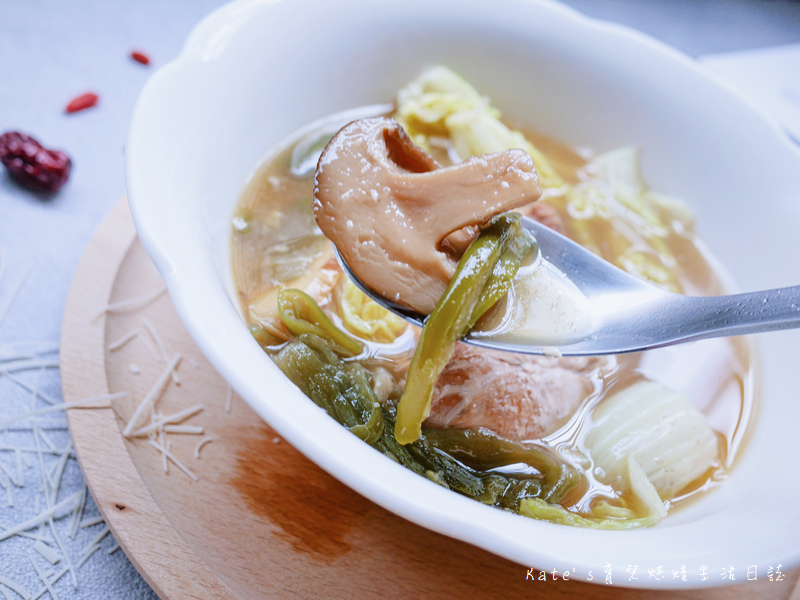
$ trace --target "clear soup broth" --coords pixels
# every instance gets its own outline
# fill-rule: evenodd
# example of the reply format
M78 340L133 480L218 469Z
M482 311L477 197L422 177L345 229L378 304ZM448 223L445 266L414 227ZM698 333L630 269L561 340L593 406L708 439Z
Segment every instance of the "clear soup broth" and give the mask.
M535 374L548 383L562 381L552 373L579 373L581 392L565 414L554 414L546 431L502 423L493 429L505 438L542 448L577 472L580 480L557 502L560 507L598 521L642 517L624 484L617 485L621 473L602 468L593 452L592 432L602 420L601 408L608 399L642 382L655 382L687 397L713 431L714 455L707 467L689 481L662 484L661 499L669 510L723 482L742 447L752 419L758 386L753 345L745 338L732 338L703 341L644 353L583 359L536 357L529 359L497 358L513 379L513 370ZM282 287L305 290L341 329L364 342L366 351L347 362L356 362L364 367L380 403L391 403L400 393L419 333L399 322L378 320L382 326L358 330L348 323L354 306L364 310L364 300L349 286L333 256L331 243L322 235L312 215L313 169L298 177L298 143L307 147L316 134L306 129L283 144L260 164L245 188L233 218L232 247L234 273L243 317L266 352L275 357L293 338L282 324L276 298ZM726 293L719 267L694 232L691 214L681 203L657 197L642 209L631 210L630 199L609 191L607 165L589 150L571 148L526 126L518 129L542 153L565 183L560 187L545 187L541 201L548 209L532 217L554 221L565 234L618 266L668 289L694 295L717 295ZM483 393L485 373L478 368L470 373L470 354L460 371L442 375L440 392L432 427L464 427L464 418L447 416ZM446 139L430 139L427 150L443 165L452 164L453 148ZM489 471L524 477L530 466L515 463L490 465ZM336 117L316 127L321 144ZM472 426L492 428L496 421L482 422L478 419ZM615 444L635 443L620 433ZM670 427L666 420L656 415L656 426ZM627 513L616 513L608 506L632 509ZM509 384L504 393L512 395L518 390Z

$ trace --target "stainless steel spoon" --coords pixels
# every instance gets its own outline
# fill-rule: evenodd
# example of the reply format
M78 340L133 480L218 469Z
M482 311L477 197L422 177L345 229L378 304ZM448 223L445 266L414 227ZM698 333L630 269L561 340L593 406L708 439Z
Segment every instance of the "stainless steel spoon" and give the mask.
M468 335L463 341L479 346L512 352L566 356L626 353L709 338L747 334L800 327L800 286L716 297L688 296L667 292L634 277L595 255L576 243L531 219L523 218L522 223L537 241L543 258L568 277L590 302L596 326L588 335L573 342L559 345L516 344ZM341 266L359 288L378 303L421 328L425 317L398 306L369 289L356 277L337 250L336 254Z

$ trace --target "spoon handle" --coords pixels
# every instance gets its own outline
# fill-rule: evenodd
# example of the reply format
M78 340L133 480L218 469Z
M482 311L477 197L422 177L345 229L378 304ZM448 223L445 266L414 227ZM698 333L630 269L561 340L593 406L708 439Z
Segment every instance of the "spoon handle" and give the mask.
M664 306L673 321L676 335L673 341L678 341L773 331L800 327L800 286L782 288L748 293L714 297L673 296L667 301L670 307Z

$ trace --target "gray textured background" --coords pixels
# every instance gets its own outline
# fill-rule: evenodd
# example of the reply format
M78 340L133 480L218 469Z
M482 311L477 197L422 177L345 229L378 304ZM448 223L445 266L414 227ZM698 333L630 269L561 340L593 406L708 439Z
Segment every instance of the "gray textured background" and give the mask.
M16 186L3 171L0 175L0 245L5 257L5 268L0 277L0 312L24 274L29 273L0 326L0 357L33 339L32 351L44 351L57 345L64 302L75 267L95 228L124 190L123 154L129 119L138 94L149 75L176 55L189 31L202 17L223 2L211 0L86 1L69 3L56 0L0 0L0 132L18 130L32 134L49 147L68 150L74 165L70 183L55 197L47 201ZM800 42L800 3L788 0L570 0L566 3L589 15L630 25L697 57L704 54ZM156 598L120 550L109 555L115 541L108 535L94 555L77 572L77 589L67 575L53 586L61 599ZM0 467L0 527L5 528L33 516L38 498L41 503L40 469L37 454L28 454L30 465L23 464L23 487L12 487L13 506L9 506L5 485L7 476ZM29 556L44 570L49 566L32 548L33 540L17 537L0 542L0 576L12 579L34 595L42 588ZM26 411L33 402L31 392L0 374L0 417ZM82 528L74 539L70 539L68 518L55 522L56 531L72 561L104 525ZM58 370L51 369L21 372L14 376L55 399L61 399ZM38 425L57 449L65 449L70 442L62 413L40 419ZM5 445L33 445L36 440L28 421L0 431L0 449ZM98 108L67 116L62 110L69 99L86 91L96 91L101 97ZM83 481L75 458L68 459L58 499L82 489ZM143 67L127 57L134 48L148 52L154 64ZM16 454L0 450L0 462L17 478ZM99 514L90 499L84 518ZM49 454L43 458L48 470L59 458ZM57 353L44 354L43 359L57 359Z

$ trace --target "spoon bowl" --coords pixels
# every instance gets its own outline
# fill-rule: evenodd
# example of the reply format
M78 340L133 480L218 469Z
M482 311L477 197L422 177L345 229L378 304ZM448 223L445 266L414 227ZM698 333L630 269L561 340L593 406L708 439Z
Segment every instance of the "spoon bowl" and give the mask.
M755 333L800 327L800 286L796 286L741 294L711 297L689 296L668 292L633 276L608 262L561 234L531 219L522 217L522 225L536 240L542 260L546 261L571 282L588 301L592 328L580 338L557 344L513 342L471 332L462 341L478 346L497 350L540 355L572 356L628 353L709 338ZM336 256L343 269L359 289L377 303L413 324L422 328L426 317L388 300L371 289L356 276L336 248Z

